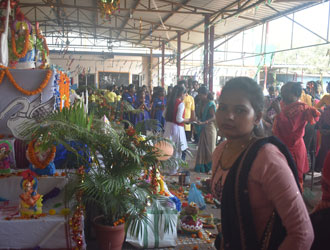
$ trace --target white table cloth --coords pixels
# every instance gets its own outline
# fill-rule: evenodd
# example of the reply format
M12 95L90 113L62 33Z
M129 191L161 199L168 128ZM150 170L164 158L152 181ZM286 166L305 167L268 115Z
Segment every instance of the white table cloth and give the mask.
M40 177L38 180L38 193L44 195L56 187L61 190L60 194L56 197L48 200L43 207L43 213L48 213L49 209L55 209L58 213L52 216L50 215L36 219L18 219L6 220L2 217L0 220L0 249L15 249L34 248L38 246L42 248L55 249L68 249L72 247L70 244L75 244L69 241L70 237L68 223L65 217L60 215L60 210L64 208L64 187L68 180L66 177L59 176L57 177ZM19 200L19 195L23 192L20 187L20 182L22 178L18 176L12 176L7 178L0 178L0 197L9 200L9 205L18 204ZM54 208L55 204L61 204L61 207ZM3 208L4 203L1 202Z

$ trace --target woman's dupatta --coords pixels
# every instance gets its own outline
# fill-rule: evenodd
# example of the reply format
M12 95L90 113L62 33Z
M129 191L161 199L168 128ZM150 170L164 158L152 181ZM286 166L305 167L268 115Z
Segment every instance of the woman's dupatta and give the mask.
M283 241L286 235L286 231L275 209L267 224L261 241L259 241L256 233L249 196L248 185L248 176L254 161L260 148L266 144L271 143L278 147L285 157L295 178L297 185L299 189L298 175L294 160L285 145L278 139L274 136L260 139L251 144L240 156L231 168L226 179L223 190L221 204L222 236L221 249L244 250L270 250L277 249Z

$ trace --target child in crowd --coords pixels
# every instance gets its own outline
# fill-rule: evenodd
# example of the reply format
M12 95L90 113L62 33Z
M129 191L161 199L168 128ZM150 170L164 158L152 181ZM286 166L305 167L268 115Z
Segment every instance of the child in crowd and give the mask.
M146 103L145 96L145 91L142 89L141 89L137 92L137 96L136 100L134 104L134 108L136 109L140 109L141 111L141 113L137 113L135 116L135 124L142 121L146 121L144 131L148 130L147 122L150 118L150 107L148 103Z
M135 103L136 99L135 90L135 86L132 84L131 84L127 87L127 91L123 93L123 94L122 98L124 102L125 101L134 108ZM134 127L135 123L135 115L131 112L126 112L124 115L124 119L129 121ZM126 126L127 128L127 125Z
M151 115L151 118L157 120L158 122L157 126L157 130L158 132L163 130L164 128L165 122L165 118L163 117L163 113L166 106L165 90L161 87L159 87L155 90L153 98L153 103Z

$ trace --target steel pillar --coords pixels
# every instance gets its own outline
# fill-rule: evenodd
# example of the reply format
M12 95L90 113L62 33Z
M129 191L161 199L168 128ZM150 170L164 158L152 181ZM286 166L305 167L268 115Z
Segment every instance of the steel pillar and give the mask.
M152 89L153 91L152 87L153 83L152 85L152 72L153 68L152 63L153 59L152 61L153 57L153 49L150 49L150 60L149 60L150 62L148 66L149 66L148 74L149 78L149 81L147 87L149 91L149 93L152 93Z
M210 45L209 62L209 89L212 93L213 91L213 81L214 63L214 26L213 24L210 28Z
M177 81L181 80L180 79L181 63L181 33L182 32L178 31L177 38Z
M164 84L165 86L164 82L165 66L165 43L166 42L162 41L162 58L161 73L161 85L164 89Z
M209 41L209 15L205 15L204 24L204 64L203 77L204 83L207 87L208 81L208 73L209 75L208 67L208 63Z

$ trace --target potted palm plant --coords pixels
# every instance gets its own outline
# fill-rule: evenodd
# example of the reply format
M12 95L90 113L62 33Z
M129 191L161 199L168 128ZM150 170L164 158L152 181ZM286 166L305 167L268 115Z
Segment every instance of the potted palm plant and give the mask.
M75 141L87 145L89 153L93 159L93 165L85 175L83 181L69 181L67 198L72 199L77 192L82 193L81 200L84 205L100 210L100 216L94 218L94 224L96 228L97 238L100 242L101 250L112 249L121 249L124 240L125 230L130 229L131 234L138 235L144 226L148 226L149 221L146 212L147 208L155 213L160 212L159 220L163 222L165 231L171 229L173 222L167 215L166 210L172 210L167 205L167 198L155 194L153 186L141 178L141 174L150 167L158 165L159 152L152 146L164 139L157 136L140 136L139 132L142 126L137 125L135 129L131 127L125 130L117 121L111 121L106 125L83 112L83 107L78 106L69 110L65 110L51 115L35 127L28 129L35 139L42 137L43 147L48 147L52 144L60 143L74 153L76 149L71 147L69 141Z

